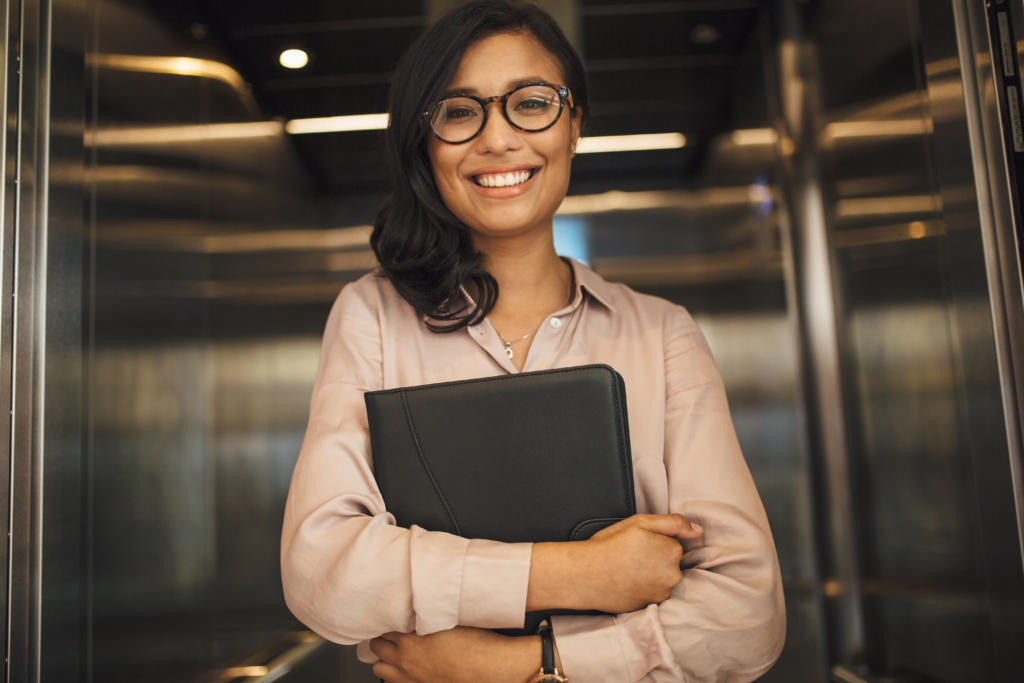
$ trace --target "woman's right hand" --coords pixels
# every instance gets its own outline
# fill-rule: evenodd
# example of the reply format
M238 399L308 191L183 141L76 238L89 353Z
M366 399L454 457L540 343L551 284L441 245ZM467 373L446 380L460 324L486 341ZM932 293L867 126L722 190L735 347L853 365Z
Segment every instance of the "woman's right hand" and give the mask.
M588 541L565 543L535 543L527 605L527 610L557 608L597 610L613 613L633 611L664 600L682 579L680 566L683 550L679 539L692 539L701 536L703 529L677 514L637 514L595 533Z
M667 599L671 591L683 578L680 566L683 550L680 540L698 538L704 530L677 514L638 514L625 519L598 532L583 543L586 560L582 569L584 573L582 585L591 591L588 608L614 613L632 611Z

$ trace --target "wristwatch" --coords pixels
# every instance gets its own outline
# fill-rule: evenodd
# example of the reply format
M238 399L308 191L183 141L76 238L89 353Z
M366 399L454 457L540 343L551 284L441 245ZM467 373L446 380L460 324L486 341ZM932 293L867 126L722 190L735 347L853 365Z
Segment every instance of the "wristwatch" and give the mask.
M531 678L527 683L568 683L569 679L560 673L555 663L553 640L551 625L546 619L539 624L538 633L541 637L542 651L542 658L540 671Z

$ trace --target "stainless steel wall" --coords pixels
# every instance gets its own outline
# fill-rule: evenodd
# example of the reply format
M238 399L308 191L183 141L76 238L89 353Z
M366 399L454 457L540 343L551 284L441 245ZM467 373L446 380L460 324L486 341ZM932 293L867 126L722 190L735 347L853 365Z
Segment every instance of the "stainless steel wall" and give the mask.
M1014 459L1005 419L1020 420L1012 411L1005 414L980 209L989 199L978 196L965 100L980 94L965 90L962 63L972 70L976 53L959 51L956 3L907 1L862 3L822 2L811 12L790 12L803 33L789 36L801 66L782 94L804 99L802 115L786 121L802 142L790 170L796 187L794 211L798 274L811 383L815 390L812 430L819 470L819 509L826 520L822 541L832 663L845 664L842 675L895 675L951 681L1018 680L1024 667L1019 650L1022 576L1011 467ZM815 291L825 291L828 299L816 303ZM794 130L793 119L811 130Z
M315 650L292 680L366 680L348 650L319 647L284 610L276 565L280 513L302 434L323 321L339 287L374 265L366 246L367 197L320 197L280 128L264 116L217 40L215 27L144 0L12 0L5 5L5 101L0 384L12 399L11 500L9 679L14 680L177 681L256 680ZM769 513L785 578L790 634L781 660L765 680L813 681L833 675L870 680L889 674L949 681L1015 680L1021 669L1021 565L1005 404L979 173L977 138L971 107L992 116L984 78L992 67L975 7L932 0L802 3L780 0L765 7L743 55L749 67L733 84L735 102L696 171L649 188L623 178L623 194L570 196L555 223L566 252L589 260L600 274L687 305L705 331L725 379L737 432Z
M80 502L82 498L80 304L81 267L80 248L82 193L82 10L81 2L7 2L5 44L6 60L4 263L3 365L6 395L2 403L10 407L10 505L6 674L9 680L73 680L81 665L80 634L81 597L78 567L81 555ZM43 648L44 638L55 646Z
M800 332L788 264L787 210L783 202L779 137L775 131L774 34L771 12L763 11L740 57L746 67L732 83L733 104L722 123L724 131L712 140L697 171L661 196L663 207L583 214L592 266L605 277L685 305L694 316L708 340L726 386L737 435L765 505L779 553L785 589L788 626L787 644L779 661L763 681L816 681L826 677L826 644L819 563L817 558L812 455L806 435L805 394L802 384ZM571 196L562 209L568 214L580 201ZM628 192L622 199L624 209L631 204Z
M102 0L89 3L87 65L86 185L89 192L81 246L85 272L81 301L86 465L83 576L87 599L84 676L96 681L171 681L232 679L231 666L263 666L287 644L286 633L300 629L283 606L277 560L281 513L291 468L300 443L327 299L319 291L336 291L344 281L321 266L339 250L320 246L321 208L280 127L268 123L209 27L198 16L185 23L163 12L159 3ZM305 235L316 230L312 244L283 240L282 235ZM318 291L309 306L307 291Z

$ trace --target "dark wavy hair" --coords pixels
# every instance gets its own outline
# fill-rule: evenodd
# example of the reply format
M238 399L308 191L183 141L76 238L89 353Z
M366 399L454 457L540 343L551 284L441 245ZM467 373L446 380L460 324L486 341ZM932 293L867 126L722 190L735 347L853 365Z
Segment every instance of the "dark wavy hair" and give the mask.
M383 275L389 278L400 295L428 319L427 325L434 332L448 332L479 323L492 309L498 297L498 281L482 267L482 254L474 250L470 229L447 208L436 186L427 152L427 137L431 131L421 115L442 97L468 48L482 39L501 33L528 33L538 40L557 61L572 96L571 116L578 107L584 120L588 111L588 93L582 61L553 19L534 4L497 0L477 0L451 11L420 36L400 60L392 79L389 100L390 123L384 138L393 188L376 215L370 241ZM459 286L472 282L477 294L474 307L460 297Z

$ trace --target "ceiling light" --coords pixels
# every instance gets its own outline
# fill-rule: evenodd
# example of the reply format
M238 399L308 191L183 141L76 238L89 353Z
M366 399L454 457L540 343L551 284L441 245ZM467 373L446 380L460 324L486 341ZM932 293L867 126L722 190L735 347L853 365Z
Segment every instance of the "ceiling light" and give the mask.
M279 60L281 65L290 69L300 69L307 65L309 60L307 53L300 49L286 49L280 55Z
M677 149L686 146L686 139L683 134L676 132L669 133L587 137L581 138L576 149L578 154L670 149Z
M285 126L286 132L290 134L302 134L378 130L387 129L389 118L387 113L370 114L294 119L287 122Z

